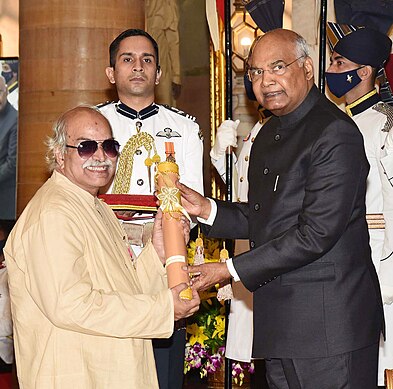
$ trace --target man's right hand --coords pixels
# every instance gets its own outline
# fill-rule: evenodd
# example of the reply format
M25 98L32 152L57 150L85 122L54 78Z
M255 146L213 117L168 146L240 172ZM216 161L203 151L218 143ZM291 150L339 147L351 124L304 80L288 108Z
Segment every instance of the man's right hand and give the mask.
M210 152L211 159L217 160L224 155L226 148L230 146L237 147L237 128L241 120L231 121L233 120L226 120L218 127L214 145Z
M181 203L184 208L190 215L200 217L206 220L209 216L211 211L211 206L210 201L199 193L179 182L176 182L176 187L180 190L181 196Z
M192 293L193 295L192 300L181 299L179 295L181 291L187 288L187 284L183 283L171 288L173 297L174 307L174 320L176 321L180 319L188 317L192 315L198 311L200 302L199 294L196 290L192 288Z
M118 210L114 211L114 212L119 219L126 220L131 220L137 212L136 211Z

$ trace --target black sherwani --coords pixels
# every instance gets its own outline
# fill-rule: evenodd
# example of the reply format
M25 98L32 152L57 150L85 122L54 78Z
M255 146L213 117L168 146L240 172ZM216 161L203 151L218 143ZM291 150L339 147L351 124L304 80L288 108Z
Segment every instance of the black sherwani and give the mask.
M359 349L378 342L383 323L382 304L377 276L371 260L368 232L365 217L365 198L366 182L369 166L365 155L362 137L354 122L318 92L315 85L302 104L293 112L285 116L271 118L259 133L253 145L250 159L248 204L218 202L217 217L208 235L229 238L250 238L251 251L233 258L233 264L242 282L254 295L254 337L253 356L257 358L315 358L331 356Z

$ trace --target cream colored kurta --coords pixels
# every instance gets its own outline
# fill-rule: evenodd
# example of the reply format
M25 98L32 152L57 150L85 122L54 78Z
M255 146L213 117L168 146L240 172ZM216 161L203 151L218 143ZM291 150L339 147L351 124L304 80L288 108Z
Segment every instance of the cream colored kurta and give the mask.
M137 389L158 387L150 338L169 337L173 330L173 306L172 295L166 284L165 272L151 244L146 247L136 263L132 262L126 243L126 237L111 209L99 200L75 185L62 175L55 172L36 194L21 215L6 244L5 254L10 284L11 306L14 324L15 349L20 389Z

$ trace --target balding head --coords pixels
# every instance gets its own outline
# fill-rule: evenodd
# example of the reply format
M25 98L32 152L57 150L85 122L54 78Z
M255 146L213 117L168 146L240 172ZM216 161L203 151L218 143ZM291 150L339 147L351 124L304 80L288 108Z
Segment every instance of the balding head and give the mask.
M59 117L53 125L52 130L52 135L48 137L46 143L47 147L46 162L47 162L49 171L51 172L55 169L57 165L55 155L56 151L66 152L67 136L67 132L68 122L71 120L77 119L78 115L92 113L96 112L100 114L99 110L93 106L79 106L74 108L67 111Z
M100 187L107 185L113 177L116 165L118 146L116 152L113 142L105 142L113 139L111 127L107 119L94 107L80 106L68 111L57 120L53 127L53 136L47 140L48 147L47 160L51 170L55 169L66 177L75 184L93 195L97 194ZM88 150L92 150L90 154Z
M250 61L251 68L250 73L253 85L253 90L259 103L277 116L285 115L295 110L303 101L312 87L314 82L314 77L313 64L309 55L307 43L300 35L292 31L283 29L277 29L269 32L260 37L254 47Z

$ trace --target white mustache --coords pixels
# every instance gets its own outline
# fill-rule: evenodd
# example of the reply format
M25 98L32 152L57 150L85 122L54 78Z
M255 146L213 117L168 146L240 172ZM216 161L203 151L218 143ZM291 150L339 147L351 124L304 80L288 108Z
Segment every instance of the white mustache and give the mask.
M107 167L109 168L113 166L113 164L111 160L109 159L104 160L106 161L89 160L85 161L83 165L82 166L83 168L92 167Z

